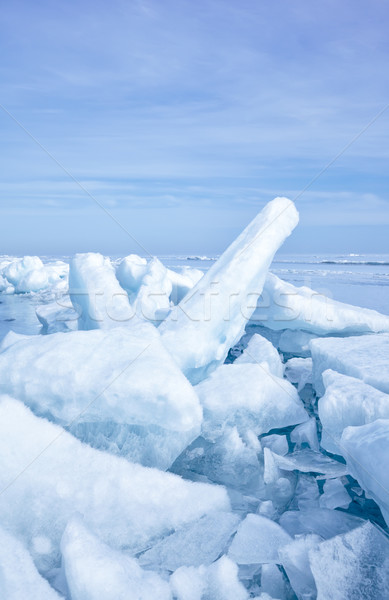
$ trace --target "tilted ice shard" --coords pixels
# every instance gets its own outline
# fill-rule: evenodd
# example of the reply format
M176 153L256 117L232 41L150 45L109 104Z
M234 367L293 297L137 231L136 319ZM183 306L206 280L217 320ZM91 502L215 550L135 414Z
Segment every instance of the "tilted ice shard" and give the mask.
M248 564L275 563L280 564L279 553L280 548L286 544L290 543L292 539L289 535L280 525L265 517L254 514L249 514L241 524L233 540L228 553L229 557L238 564Z
M258 334L254 334L249 341L248 345L240 356L235 360L235 364L248 363L267 363L269 370L269 372L278 377L282 378L284 373L284 368L279 353L272 343L262 336Z
M85 330L94 329L106 329L123 325L129 322L135 313L130 305L126 291L121 287L116 277L114 269L109 259L97 253L87 253L85 254L76 254L70 263L69 276L69 294L75 309L79 312L79 329Z
M277 198L268 204L231 245L184 299L174 309L160 328L165 344L190 380L196 383L202 379L226 358L228 351L240 338L261 294L270 264L276 251L298 223L298 213L293 203L285 198Z
M295 388L288 382L270 373L266 363L260 364L227 364L219 366L210 376L195 387L197 393L204 410L203 435L209 439L216 439L224 429L226 425L235 425L240 433L244 434L247 430L251 430L257 435L263 434L275 428L279 428L304 422L308 419L308 415L304 408Z
M380 508L386 523L389 524L389 473L388 469L389 451L389 419L379 419L368 424L357 427L347 427L344 431L340 442L340 446L346 459L351 475L357 480L368 496L376 501Z
M389 580L389 538L384 532L370 522L366 522L362 526L347 533L333 538L322 543L309 551L310 564L317 588L317 600L342 600L346 599L361 600L384 599L388 598Z
M343 430L348 426L357 426L366 424L380 418L389 419L389 395L382 392L358 379L344 375L328 369L323 374L323 380L326 390L324 396L319 399L318 406L319 417L322 425L322 433L321 444L328 452L339 454L343 453L339 445Z
M251 320L256 323L275 330L301 330L315 334L321 335L341 333L349 335L351 334L389 332L389 317L374 310L359 307L336 301L318 292L307 287L297 287L280 279L270 272L266 280L261 298Z
M78 437L94 446L120 454L135 462L166 469L184 449L200 433L202 411L194 389L183 375L162 344L157 329L149 323L135 322L126 327L106 330L78 331L41 336L19 337L9 333L1 346L6 346L8 337L15 341L0 353L0 391L13 395L27 404L38 415L48 416L62 425L71 425L71 431Z
M71 519L66 528L61 541L62 563L72 600L171 600L171 593L169 584L153 572L143 570L136 559L130 557L112 548L103 542L87 528L80 517L76 516Z
M330 369L360 379L366 383L384 392L389 394L389 334L385 333L374 335L354 336L346 338L321 338L310 342L313 362L313 380L315 389L318 395L323 395L324 389L322 375L325 370Z
M193 566L208 565L213 562L227 550L229 541L236 530L241 519L237 514L222 512L218 512L204 516L199 520L183 527L160 541L138 558L140 565L157 570L161 569L169 571L174 571L182 566Z
M3 395L0 399L0 511L0 519L14 535L18 535L31 550L36 566L44 572L58 565L60 540L67 523L76 511L84 516L86 526L113 548L135 553L145 549L154 541L185 524L200 518L211 511L230 511L230 505L225 488L186 481L176 475L130 463L125 460L91 448L82 443L56 425L35 416L22 403ZM46 543L34 544L37 538Z
M21 541L4 530L0 527L0 595L3 600L23 600L28 598L28 600L59 600L62 598L38 572L28 551ZM41 538L37 537L31 543L40 549L44 549L45 540Z
M314 534L319 535L322 539L327 539L340 534L345 533L365 523L361 518L342 511L322 508L314 508L305 510L283 512L279 520L280 525L292 536L298 536L304 534Z

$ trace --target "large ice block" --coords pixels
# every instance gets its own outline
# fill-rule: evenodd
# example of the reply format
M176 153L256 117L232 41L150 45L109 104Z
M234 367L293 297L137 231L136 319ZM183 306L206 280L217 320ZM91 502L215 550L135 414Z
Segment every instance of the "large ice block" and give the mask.
M91 448L82 443L58 426L36 416L19 401L2 395L0 402L0 522L7 524L8 530L19 537L30 550L38 568L44 572L59 564L59 542L68 521L77 511L83 516L87 527L113 548L133 553L144 550L159 538L212 511L230 511L230 503L223 487L185 481L176 475L130 463L125 460Z
M380 418L389 419L389 395L382 392L356 378L343 375L331 370L323 372L323 380L325 388L325 395L319 399L318 406L319 417L322 425L321 446L331 453L342 454L342 448L338 447L344 429L348 426L357 426L366 424Z
M379 419L366 425L355 427L347 427L342 434L340 444L351 474L357 480L368 496L376 501L380 508L386 522L389 526L389 472L388 468L389 454L389 419Z
M125 325L134 317L134 312L129 302L127 293L120 285L116 277L114 268L109 259L97 253L87 253L85 254L76 254L70 262L69 277L69 294L74 307L79 313L78 328L83 330L98 329L106 329Z
M275 253L297 224L298 214L292 202L285 198L277 198L267 205L223 254L191 291L173 310L161 327L164 342L190 380L196 383L202 379L226 358L228 351L242 336L244 329L254 310L265 281L268 269Z
M21 399L38 414L49 417L62 425L71 425L71 430L78 437L94 446L121 454L136 462L165 469L169 467L175 459L201 431L202 411L194 389L183 375L162 344L157 329L149 323L135 322L125 328L114 328L105 330L81 331L23 338L8 333L1 346L7 348L0 354L0 391Z
M389 583L389 537L370 522L366 522L363 526L319 544L316 548L311 548L309 552L310 566L315 580L317 591L317 600L342 600L346 599L359 600L384 600L388 597Z
M360 379L366 383L384 392L389 394L389 334L354 336L346 338L324 338L313 340L310 344L313 362L313 376L314 386L318 395L323 395L324 391L322 375L325 370L330 369Z
M389 332L389 317L371 309L362 308L337 301L307 287L297 287L290 283L284 281L273 274L269 273L265 283L262 296L250 322L259 324L275 330L302 330L309 333L320 335L337 334L350 335L355 334Z
M204 410L203 435L210 439L215 439L227 425L235 425L242 434L250 429L257 435L263 434L275 428L280 428L306 421L308 416L299 397L295 388L288 382L270 373L266 363L259 364L239 363L220 365L210 376L195 387L197 393Z

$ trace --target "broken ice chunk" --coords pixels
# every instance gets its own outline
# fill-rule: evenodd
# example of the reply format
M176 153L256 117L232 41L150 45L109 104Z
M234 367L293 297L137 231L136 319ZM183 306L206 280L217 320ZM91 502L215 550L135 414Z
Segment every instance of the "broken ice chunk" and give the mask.
M278 455L268 449L271 454L274 461L278 468L285 471L291 471L296 470L305 473L320 473L326 476L321 478L325 478L338 477L347 474L348 470L346 465L330 458L324 454L307 449L299 450L285 456Z
M286 362L285 367L285 375L288 380L292 383L298 383L298 391L300 391L304 388L306 384L312 383L312 358L291 358Z
M195 388L204 410L203 436L214 440L227 425L235 425L242 434L249 429L259 435L267 432L274 428L279 428L306 421L308 416L295 389L289 382L271 375L265 366L261 365L244 363L245 364L230 364L222 365L205 380L199 384Z
M385 393L389 393L389 334L356 336L345 338L320 338L311 342L311 347L313 362L313 377L315 390L319 396L323 395L324 389L322 378L323 371L330 369L361 380Z
M34 415L20 402L4 396L0 400L0 510L0 522L6 523L9 530L18 535L31 550L38 569L45 570L57 566L59 541L69 518L77 511L85 517L85 524L105 542L117 549L138 552L148 547L150 542L187 523L196 520L211 511L230 511L230 506L226 491L221 487L185 481L176 475L130 463L125 460L91 448L83 444L59 427ZM36 537L45 538L51 543L31 545Z
M389 418L389 395L380 391L358 379L337 373L331 370L323 372L323 380L325 387L325 393L318 403L318 413L323 427L322 431L321 446L331 453L339 454L343 453L339 445L343 430L348 426L357 426L366 424L380 418Z
M351 498L340 479L334 479L324 482L324 492L320 498L320 506L323 508L333 509L338 508L347 508L351 502Z
M129 294L138 292L143 278L147 271L147 260L144 258L134 254L131 255L124 257L120 262L116 269L116 276L122 288L126 290Z
M248 600L249 596L248 592L239 581L238 576L238 569L236 564L225 555L217 561L209 566L191 567L180 567L171 577L170 582L174 597L178 600Z
M291 537L282 527L273 521L262 516L253 514L249 514L240 525L236 534L231 544L228 555L233 560L238 564L247 564L276 563L280 564L279 553L280 548L291 541Z
M225 360L229 350L242 337L246 324L255 308L257 300L262 291L268 269L275 253L297 224L298 214L292 202L285 198L277 198L268 204L231 245L184 299L173 310L161 327L164 342L188 378L195 383L200 381Z
M386 523L389 524L389 472L388 468L389 446L389 419L379 419L371 423L357 427L347 427L343 433L340 444L348 465L351 474L359 483L368 495L376 501L380 508Z
M278 523L292 536L310 533L318 534L322 539L327 539L339 534L341 534L359 526L365 522L362 519L351 514L337 510L333 510L321 508L304 510L294 511L288 511L282 514Z
M65 297L58 301L42 305L36 308L36 315L42 326L41 334L50 334L62 331L65 332L77 330L78 326L78 314L70 304L70 297Z
M28 598L28 600L60 600L61 597L39 573L34 564L31 556L24 545L18 540L0 527L0 595L3 600L23 600Z
M103 330L56 333L49 336L34 336L18 338L0 354L0 389L22 400L39 415L47 416L63 425L77 422L71 429L74 434L92 445L123 454L131 460L166 469L184 449L200 432L202 410L193 388L182 374L162 344L157 330L152 324L134 321L129 327ZM7 346L7 335L3 344Z
M73 517L67 525L61 541L62 563L72 600L140 600L156 600L172 600L170 585L155 573L143 570L135 559L111 548L85 527L80 517Z
M299 600L316 600L316 588L315 581L310 568L309 557L309 551L317 548L322 541L322 538L314 534L308 534L297 538L281 548L279 553L282 566L285 570L291 585Z
M362 600L384 600L388 597L389 583L389 537L376 526L369 522L365 522L362 526L347 533L332 538L322 543L309 551L310 566L316 583L318 600L341 600L345 599Z
M279 353L270 341L258 334L254 334L251 338L247 346L241 355L235 360L235 364L246 363L267 363L269 372L278 377L282 378L283 376L284 368Z
M266 435L261 438L260 442L263 448L268 448L277 454L283 456L287 454L289 450L289 447L286 435L270 434L272 435Z
M209 565L225 552L229 541L236 530L240 521L240 517L231 513L218 512L203 517L198 521L186 525L169 536L161 540L150 549L140 556L139 561L140 565L157 570L162 570L174 571L182 566L192 566Z
M121 287L116 277L114 269L109 259L97 253L87 253L85 254L76 254L70 263L69 276L69 294L74 307L79 315L78 324L79 330L103 329L126 325L134 316L134 312L130 305L126 291Z
M315 451L319 451L319 445L317 433L317 424L315 418L310 418L309 420L302 424L295 427L291 433L291 441L295 444L298 449L302 448L304 444L307 444L311 449Z

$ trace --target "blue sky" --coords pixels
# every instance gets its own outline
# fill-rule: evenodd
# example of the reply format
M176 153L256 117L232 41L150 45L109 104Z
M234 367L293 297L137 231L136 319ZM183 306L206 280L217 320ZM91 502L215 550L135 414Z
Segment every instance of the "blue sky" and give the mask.
M9 113L0 109L0 253L41 254L95 250L110 254L187 252L220 253L267 201L279 194L294 198L342 149L370 123L389 102L388 55L389 6L387 1L331 0L314 1L210 0L44 1L16 0L3 4L0 14L1 104ZM389 143L389 108L297 200L302 222L284 249L291 252L389 252ZM114 215L112 220L98 204ZM33 138L47 149L53 160Z

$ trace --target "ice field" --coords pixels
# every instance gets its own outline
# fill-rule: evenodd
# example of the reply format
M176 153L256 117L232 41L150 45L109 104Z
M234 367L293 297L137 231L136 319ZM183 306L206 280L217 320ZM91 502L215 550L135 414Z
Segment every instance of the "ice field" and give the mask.
M104 257L96 252L68 257L0 257L0 598L6 600L246 600L387 600L389 591L389 256L283 256L282 244L298 224L298 212L291 201L279 197L268 204L221 256Z

